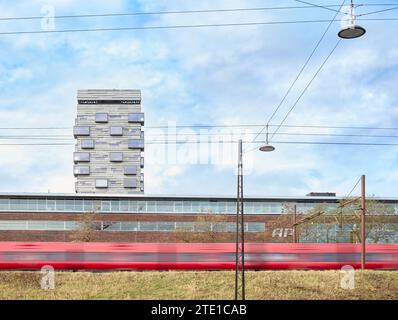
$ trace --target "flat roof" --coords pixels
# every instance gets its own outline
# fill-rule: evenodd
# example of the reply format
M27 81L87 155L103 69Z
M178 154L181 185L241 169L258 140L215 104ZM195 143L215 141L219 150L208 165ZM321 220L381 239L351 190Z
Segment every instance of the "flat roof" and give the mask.
M37 198L52 197L77 198L114 198L147 199L180 199L193 200L191 199L200 200L232 200L236 199L236 195L176 195L154 194L116 194L84 193L9 193L0 192L0 198L14 197L19 198L25 197L30 198L39 197ZM346 197L334 196L265 196L254 195L250 196L245 196L244 199L249 200L287 201L289 200L304 201L314 200L315 201L338 201L343 199ZM369 199L385 201L398 202L398 197L368 197Z

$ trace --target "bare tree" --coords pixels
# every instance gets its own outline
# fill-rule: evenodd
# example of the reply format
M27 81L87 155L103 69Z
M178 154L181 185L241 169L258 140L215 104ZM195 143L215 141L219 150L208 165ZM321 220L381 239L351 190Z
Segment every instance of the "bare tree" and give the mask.
M318 211L323 211L323 214L301 225L301 232L303 237L316 241L333 242L348 242L361 243L361 227L360 223L361 219L360 199L357 200L347 205L343 205L348 199L342 199L337 207L333 207L326 204L321 204L309 211L308 215ZM395 209L387 204L369 198L366 202L366 225L365 236L368 241L374 243L387 242L391 241L391 235L398 232L398 218L395 213ZM335 230L337 232L330 232Z
M98 221L99 219L98 214L94 211L91 212L86 212L80 215L77 224L77 228L73 232L71 238L73 241L82 242L92 242L96 231L102 230Z
M194 221L190 230L183 228L176 229L176 237L180 239L184 242L190 243L225 242L232 242L235 230L227 230L226 225L227 220L225 216L208 211L209 212L204 213L197 217L195 221Z

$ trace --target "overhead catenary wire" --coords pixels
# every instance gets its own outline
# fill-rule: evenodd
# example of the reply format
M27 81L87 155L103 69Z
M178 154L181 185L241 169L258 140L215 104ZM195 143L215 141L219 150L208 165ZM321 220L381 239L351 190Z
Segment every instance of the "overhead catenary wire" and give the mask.
M315 46L303 65L299 71L293 82L291 84L269 118L266 124L259 132L254 138L253 141L255 141L262 133L267 127L267 131L268 133L268 128L270 123L283 104L305 69L314 55L316 51L326 35L330 28L332 24L335 20L340 11L341 7L345 4L345 0L341 3L341 4L338 11L337 12L334 16L332 20L328 25L321 37L317 42ZM267 143L268 145L268 140Z
M179 128L191 128L195 129L206 128L241 128L262 127L265 125L261 124L213 124L209 125L201 124L193 124L189 125L182 125L170 126L166 125L148 126L144 126L145 130L150 129L156 129ZM338 129L361 130L398 130L398 127L381 127L359 126L347 126L317 125L285 125L269 124L270 127L293 128L306 128L333 129ZM0 127L0 130L72 130L74 127Z
M287 113L280 123L280 124L276 129L272 135L270 139L271 141L275 135L279 130L288 117L297 105L298 103L304 95L312 83L323 68L326 63L335 51L341 41L341 39L339 39L331 51L323 62L318 69L311 79L305 87L297 99Z
M128 12L108 13L86 14L64 15L54 15L51 19L66 19L85 18L108 17L133 16L158 15L183 14L206 13L236 12L255 11L285 10L306 9L313 9L319 7L324 9L329 8L338 7L341 5L335 4L328 4L320 6L318 5L311 4L304 6L284 6L240 8L213 9L193 10L185 10L163 11L137 12ZM0 21L25 20L38 20L43 19L43 16L21 16L19 17L0 17ZM386 6L397 5L395 4L375 3L373 4L360 4L356 6Z
M312 141L275 141L272 143L279 144L289 144L312 145L334 145L357 146L398 146L398 143L374 143L346 142L334 142ZM190 140L174 141L167 140L163 141L155 140L153 141L145 141L145 145L160 144L160 145L177 144L227 144L231 143L236 144L239 140L227 140L215 141L211 140L201 141L188 141ZM75 146L75 143L25 143L0 143L0 146ZM253 144L257 143L249 140L242 142L249 143Z
M33 30L11 31L0 32L0 35L12 35L35 34L47 34L66 33L89 32L123 31L155 30L178 29L208 28L217 27L225 27L248 26L275 25L294 24L317 23L325 23L333 20L328 19L321 20L302 20L280 21L266 21L252 22L230 23L201 24L192 25L192 24L183 25L147 26L118 27L100 28L93 28L89 29L85 28L76 29L44 30ZM359 21L398 21L398 18L366 18L364 19L356 19Z
M337 12L337 14L341 13L344 14L346 13L339 11L341 10L341 6L338 10L333 9L323 5L320 5L305 1L298 0L294 0L297 2L313 6L314 7L316 7L331 11L336 12Z
M396 6L396 7L384 9L383 10L379 10L365 13L356 15L356 17L366 16L369 15L385 12L389 11L396 10L398 9L398 6Z
M255 132L251 133L231 132L208 132L180 133L155 133L154 134L148 133L144 135L147 137L180 137L199 136L203 137L208 136L230 136L255 135ZM274 135L295 136L310 136L333 137L348 137L371 138L398 138L398 135L383 135L361 134L345 134L323 133L313 133L291 132L279 132ZM0 135L0 140L16 140L20 139L24 140L76 140L69 135L60 137L56 136L6 136ZM266 133L261 134L265 135Z

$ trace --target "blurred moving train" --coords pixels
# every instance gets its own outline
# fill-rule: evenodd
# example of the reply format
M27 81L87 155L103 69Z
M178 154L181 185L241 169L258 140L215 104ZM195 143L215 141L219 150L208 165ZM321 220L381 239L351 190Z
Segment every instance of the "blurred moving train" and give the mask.
M158 243L68 243L53 242L45 243L0 242L0 269L11 269L34 270L49 265L58 270L230 270L235 268L235 243L180 243L176 244ZM355 268L360 268L360 244L272 244L246 243L245 248L245 268L253 270L272 269L338 269L346 265L350 265ZM366 267L373 269L398 269L398 244L367 244Z

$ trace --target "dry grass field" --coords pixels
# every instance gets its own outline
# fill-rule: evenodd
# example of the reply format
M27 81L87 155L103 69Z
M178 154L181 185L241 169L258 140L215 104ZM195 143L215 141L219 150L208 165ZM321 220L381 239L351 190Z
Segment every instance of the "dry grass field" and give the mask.
M55 290L44 290L40 288L40 279L42 275L38 272L0 272L0 299L179 299L233 299L234 272L172 272L115 272L111 273L71 272L57 272L55 276ZM398 299L398 271L356 271L355 276L355 289L351 290L340 288L342 273L338 271L262 271L260 272L246 272L246 285L247 299Z

